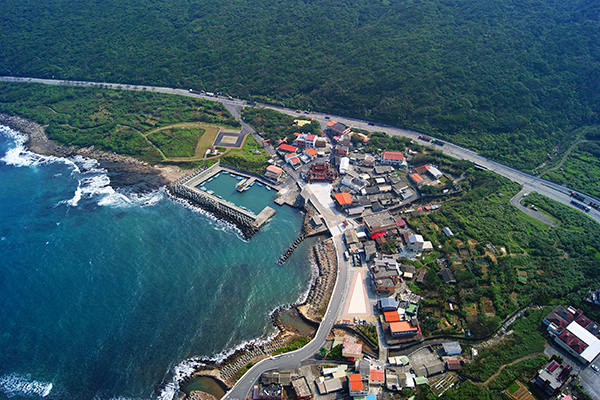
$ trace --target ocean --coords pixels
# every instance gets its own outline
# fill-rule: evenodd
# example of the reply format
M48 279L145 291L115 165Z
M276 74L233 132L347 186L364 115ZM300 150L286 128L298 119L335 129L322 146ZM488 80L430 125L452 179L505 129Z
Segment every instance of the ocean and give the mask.
M148 193L128 193L111 186L109 177L96 161L77 157L68 159L36 155L24 149L26 135L0 126L0 399L173 399L180 382L206 359L220 359L244 344L276 333L270 322L270 313L279 306L296 302L304 296L309 286L312 270L308 255L309 243L303 243L283 266L275 263L299 234L303 215L291 207L274 205L271 200L275 193L256 185L236 199L236 204L250 208L270 204L277 213L251 240L245 240L236 228L218 221L204 212L170 198L163 189ZM213 181L210 187L226 196L228 188Z

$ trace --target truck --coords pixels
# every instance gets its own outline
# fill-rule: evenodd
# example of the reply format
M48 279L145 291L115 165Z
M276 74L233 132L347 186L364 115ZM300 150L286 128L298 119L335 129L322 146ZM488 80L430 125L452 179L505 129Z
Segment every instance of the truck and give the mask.
M589 212L591 208L586 205L578 202L574 200L571 200L571 204L572 204L577 207L586 212Z
M189 92L195 94L202 94L202 92L194 89L189 89Z
M582 202L586 199L581 195L579 194L574 191L572 191L570 195L572 197Z
M418 139L420 139L424 141L430 142L432 140L431 137L424 135L420 135L419 134Z

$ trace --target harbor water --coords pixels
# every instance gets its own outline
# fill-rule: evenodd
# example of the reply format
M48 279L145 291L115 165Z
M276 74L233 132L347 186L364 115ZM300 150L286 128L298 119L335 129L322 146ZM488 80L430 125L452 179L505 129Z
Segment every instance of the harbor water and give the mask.
M25 135L2 127L0 131L0 325L0 399L157 399L173 399L180 382L207 358L219 358L245 343L275 333L270 323L270 312L278 306L296 302L307 291L311 273L307 243L303 243L284 266L275 263L300 233L302 216L296 209L271 203L274 192L257 185L242 193L235 192L236 178L223 175L206 184L206 188L239 205L258 213L268 204L276 210L276 215L248 242L235 228L217 221L205 213L169 198L163 190L147 193L127 193L111 186L109 178L96 161L79 158L65 159L35 155L24 149Z

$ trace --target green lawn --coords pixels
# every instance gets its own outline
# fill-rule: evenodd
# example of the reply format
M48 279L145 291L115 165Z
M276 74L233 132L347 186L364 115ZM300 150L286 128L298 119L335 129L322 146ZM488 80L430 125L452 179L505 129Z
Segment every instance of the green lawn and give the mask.
M157 131L148 135L147 137L154 145L160 149L167 158L186 157L192 157L196 156L196 150L199 140L205 132L205 129L194 127L175 127Z

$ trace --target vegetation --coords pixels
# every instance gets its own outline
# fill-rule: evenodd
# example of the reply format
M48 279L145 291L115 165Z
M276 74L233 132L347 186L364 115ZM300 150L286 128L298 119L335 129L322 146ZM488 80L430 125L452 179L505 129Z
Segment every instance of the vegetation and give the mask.
M296 119L310 121L306 116L292 116L278 112L274 110L262 108L244 108L244 120L256 129L266 139L270 139L272 144L275 146L277 140L286 138L288 143L292 143L296 137L293 133L311 133L320 135L321 131L319 122L315 120L305 125L300 126L294 123Z
M589 289L600 286L598 263L600 256L600 242L597 223L583 213L533 193L526 198L558 222L558 227L552 228L520 212L508 202L520 189L518 185L488 172L467 168L460 184L464 192L446 203L439 210L420 216L408 218L407 223L433 243L434 251L421 259L416 266L429 268L419 294L425 297L421 309L422 328L426 334L470 332L474 337L483 337L499 327L500 321L519 308L532 304L572 304L584 309L596 320L600 316L597 310L589 308L582 300ZM446 285L436 275L445 265L452 270L458 282L454 285ZM431 154L437 163L446 162L445 170L453 170L456 178L460 166ZM447 226L455 233L454 237L448 239L440 230ZM453 304L453 309L449 308L448 302Z
M515 332L492 347L483 349L476 359L474 363L468 364L461 368L460 373L474 381L480 382L484 382L500 369L502 365L508 364L520 358L534 353L543 351L546 341L541 326L541 322L550 310L544 308L527 313L527 317L518 319L511 327ZM510 383L510 379L506 384Z
M192 157L196 155L196 148L199 140L205 132L205 129L188 127L176 127L174 128L160 130L150 134L146 137L157 147L158 147L167 158L186 157Z
M163 158L154 145L143 135L154 129L184 122L197 122L219 124L232 127L239 126L238 122L226 111L222 104L192 98L140 91L136 92L112 90L97 88L84 88L28 84L0 83L0 112L23 117L47 126L46 131L48 137L59 144L80 147L94 146L98 149L132 156L153 163L161 162Z
M251 172L262 175L268 165L269 155L256 140L252 135L248 135L246 138L242 149L232 149L220 158L221 162Z
M548 362L548 358L542 354L534 358L528 359L512 365L507 365L498 376L491 381L488 387L492 390L501 391L507 388L516 380L523 382L526 382L532 378L541 368L544 364Z
M340 360L340 361L344 359L344 357L342 357L342 344L339 344L332 348L330 352L327 354L326 359L329 360Z
M428 0L418 2L350 0L339 2L235 2L182 0L177 2L98 2L84 0L67 10L59 0L5 0L5 13L0 31L0 75L29 76L203 89L305 109L316 109L380 121L429 132L521 168L533 168L543 163L558 144L564 150L572 140L572 130L600 123L600 92L590 82L600 82L600 41L598 37L599 4L588 0L535 2L467 0L452 1Z
M468 399L489 400L493 399L490 393L484 386L477 386L472 383L468 381L463 382L454 386L445 392L440 398L443 400L459 400Z
M291 343L285 346L280 348L273 352L274 355L290 352L297 350L301 348L311 341L311 339L306 337L297 337L293 339Z
M376 326L372 325L359 325L358 328L361 332L365 334L371 341L371 342L377 346L379 345L378 339L378 335Z
M596 141L582 141L574 147L571 153L564 159L564 163L560 164L563 158L559 157L559 162L554 165L552 170L547 169L543 177L596 197L600 197L600 142Z

